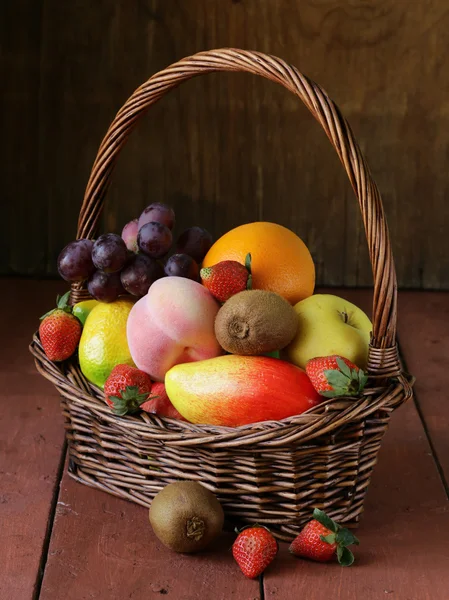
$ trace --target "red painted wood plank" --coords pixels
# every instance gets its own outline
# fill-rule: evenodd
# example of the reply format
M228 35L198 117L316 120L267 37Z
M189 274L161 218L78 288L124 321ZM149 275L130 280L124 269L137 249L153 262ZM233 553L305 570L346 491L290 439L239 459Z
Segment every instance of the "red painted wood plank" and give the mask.
M41 282L10 279L0 279L2 292L0 302L2 321L2 343L0 347L0 519L0 546L2 550L0 585L0 598L23 600L31 599L39 581L39 568L42 554L45 550L45 539L51 513L52 501L58 481L58 469L62 456L64 433L58 396L53 387L38 374L28 349L33 332L38 326L38 317L53 305L57 291L62 287L54 282Z
M421 422L414 404L410 402L395 413L383 444L368 493L364 515L357 533L362 545L356 549L357 562L352 568L343 568L335 564L323 565L297 559L289 555L286 544L281 545L278 567L267 572L264 581L265 597L292 600L307 596L307 600L351 600L389 598L416 600L446 600L449 581L449 546L447 542L449 535L449 505ZM428 365L433 356L423 346L419 364L409 365L410 370L421 376L422 364ZM336 292L366 308L368 299L363 291L351 292ZM405 355L415 337L410 334L406 339L400 338ZM408 293L401 293L399 318L404 319L403 313ZM440 415L449 414L441 406ZM424 319L422 331L426 328ZM422 339L428 339L424 333Z
M417 378L415 390L418 405L430 436L435 453L444 475L446 486L449 486L449 406L448 401L449 379L449 292L408 292L401 295L399 326L400 347L407 367Z
M63 477L40 600L54 600L63 589L65 600L123 599L145 600L162 595L175 600L197 600L201 599L228 600L257 600L259 596L258 582L246 579L235 564L230 550L233 538L229 535L223 535L211 549L196 555L182 555L171 552L162 545L154 535L148 520L148 511L144 508L82 485L70 478L66 472Z

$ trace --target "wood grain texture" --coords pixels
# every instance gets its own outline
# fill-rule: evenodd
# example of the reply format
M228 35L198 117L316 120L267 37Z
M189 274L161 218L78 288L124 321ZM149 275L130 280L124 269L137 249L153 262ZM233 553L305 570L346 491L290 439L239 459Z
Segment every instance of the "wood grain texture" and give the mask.
M33 0L5 0L0 3L0 77L1 83L0 106L0 126L2 138L0 153L1 194L0 199L2 229L0 237L0 273L45 274L45 237L48 229L45 220L46 204L45 191L39 184L38 146L39 124L38 111L40 82L41 2Z
M361 545L355 548L356 562L354 566L346 569L335 564L327 565L296 559L288 553L286 544L281 549L284 560L264 577L265 597L282 600L294 600L305 595L310 600L323 600L327 598L346 600L393 598L412 600L446 600L449 581L449 547L447 543L449 532L449 501L445 493L421 422L415 406L410 402L398 410L391 419L390 429L384 439L365 504L365 512L357 534ZM343 296L365 308L370 299L363 291L339 291ZM432 353L422 352L420 365L425 371L433 361ZM403 292L399 297L399 308L413 302L413 295ZM441 404L440 413L447 412L447 404ZM440 381L447 381L447 374ZM401 346L409 346L410 340Z
M403 0L367 0L360 6L349 0L242 1L192 0L187 4L174 0L143 0L137 3L78 0L75 4L43 0L39 117L39 188L32 199L46 217L39 227L46 272L54 272L58 250L74 236L77 213L97 147L113 116L133 90L155 72L182 57L204 49L227 46L255 49L280 56L320 83L341 108L355 132L382 193L391 230L400 287L449 288L449 249L445 233L449 224L449 214L444 209L448 187L445 164L449 137L448 119L449 73L444 67L449 39L446 0L428 0L411 4ZM237 224L258 219L272 220L288 226L300 234L312 250L317 266L318 282L333 285L370 285L372 281L362 224L352 192L343 171L322 133L297 100L279 87L251 76L218 74L187 83L152 109L122 155L108 199L104 228L117 231L151 201L164 200L176 207L179 230L196 223L207 227L217 236ZM29 267L23 252L21 260L13 263L8 253L1 268L24 272L27 268L39 273L40 265ZM11 97L6 108L22 134L28 130L20 124L20 114ZM13 237L8 252L20 252L19 241ZM9 179L8 190L14 189L14 182Z
M352 568L342 568L338 564L324 565L290 557L284 544L282 549L284 561L279 561L279 567L265 575L265 597L275 600L294 600L305 595L310 600L323 600L330 598L341 600L396 598L403 600L446 600L449 581L449 548L447 542L449 531L449 503L442 487L416 410L410 402L400 409L392 420L391 428L385 437L366 502L366 511L357 534L361 545L355 548L356 562Z
M47 530L51 523L51 509L64 443L64 432L57 392L37 372L27 348L30 334L36 326L38 319L54 301L56 290L61 288L53 282L40 283L1 279L2 343L0 349L0 510L0 544L2 548L2 560L0 564L0 597L6 599L29 600L33 598L39 582L41 557L45 549Z
M421 293L411 292L402 296L401 300L399 326L401 353L408 369L418 377L415 389L417 402L445 480L446 492L449 493L449 413L447 400L449 383L449 293Z
M54 527L40 600L54 600L63 588L65 600L102 600L106 597L112 600L141 600L165 596L174 600L198 600L202 599L227 600L259 600L259 582L246 579L240 572L232 557L231 549L233 536L223 535L207 551L194 555L175 554L162 545L154 535L148 520L148 510L82 485L72 480L65 471L57 504Z

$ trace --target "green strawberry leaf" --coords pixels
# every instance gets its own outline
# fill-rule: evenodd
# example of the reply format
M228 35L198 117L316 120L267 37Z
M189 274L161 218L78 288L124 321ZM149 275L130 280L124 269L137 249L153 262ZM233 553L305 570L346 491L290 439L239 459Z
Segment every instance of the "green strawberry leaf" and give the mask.
M141 403L148 397L148 393L139 393L139 389L138 386L127 386L121 393L121 397L125 400L129 401L134 400Z
M353 564L354 560L354 556L352 552L347 548L343 546L338 546L337 550L337 554L338 562L343 566L350 566Z
M341 372L347 377L351 379L352 375L351 372L351 368L345 363L341 357L337 357L336 360L338 366Z
M322 511L314 508L313 517L325 527L333 532L333 533L326 536L320 536L321 540L330 544L337 543L337 556L339 563L343 566L350 566L354 561L354 556L350 550L346 546L353 544L359 545L359 540L352 532L345 528L343 528Z
M345 528L341 528L338 532L336 536L336 540L339 545L344 546L348 546L354 544L359 546L359 541L357 537L349 530Z
M252 260L251 255L252 254L248 253L245 258L245 266L249 273L250 274L252 273L251 266L251 262Z
M326 536L320 535L320 539L325 542L332 545L333 544L336 542L336 534L333 533Z
M40 321L44 320L47 317L54 313L58 309L71 314L72 312L72 307L68 305L69 297L71 292L69 291L62 296L57 295L56 302L56 308L52 309L40 317Z
M110 399L113 404L113 413L121 417L127 414L134 414L140 410L140 406L148 400L152 398L148 393L139 393L139 388L136 386L128 386L121 392L121 397L111 396Z
M68 306L68 302L70 295L70 291L68 291L62 296L58 296L57 299L57 307L63 309L64 309Z
M339 371L330 369L323 372L329 384L338 386L343 387L347 387L350 381L348 377Z
M360 379L357 371L350 371L350 377L337 370L329 369L323 372L329 384L333 388L331 397L342 396L357 396L360 392Z
M365 387L368 380L368 376L364 371L360 370L359 370L358 374L359 386L359 391L361 392Z
M117 396L110 396L109 398L112 403L113 403L113 407L112 409L114 414L118 416L124 416L127 414L128 410L128 405L126 401L121 398Z
M339 528L338 524L331 519L325 512L319 509L315 508L313 512L313 518L325 527L334 533L338 532Z
M252 276L250 273L248 276L246 287L247 290L252 290Z

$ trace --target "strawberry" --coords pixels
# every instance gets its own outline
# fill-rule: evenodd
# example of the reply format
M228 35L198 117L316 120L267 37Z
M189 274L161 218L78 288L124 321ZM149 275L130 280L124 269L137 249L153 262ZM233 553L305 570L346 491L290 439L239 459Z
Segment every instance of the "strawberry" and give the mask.
M151 389L152 397L140 405L140 409L146 412L156 414L163 417L167 417L185 421L184 417L178 412L171 402L166 392L164 383L160 382L154 382Z
M69 291L61 297L57 296L57 308L50 311L41 317L41 322L39 328L39 333L41 344L46 355L51 361L60 362L70 358L75 352L78 346L81 335L82 327L81 323L72 313L72 309L67 303L70 293Z
M141 410L141 405L147 401L152 388L152 383L148 374L136 368L125 364L121 364L114 367L106 381L104 386L105 400L116 415L122 416L135 413Z
M353 544L359 545L359 541L348 529L342 528L322 511L316 508L313 513L313 519L307 523L298 536L294 539L289 548L290 553L300 557L306 558L321 562L328 562L337 554L338 562L343 566L350 566L354 561L354 556L347 546Z
M200 272L200 276L203 284L217 300L223 303L232 296L247 289L251 289L252 280L251 275L251 255L247 254L244 266L236 261L229 260L220 262L210 267L202 268Z
M364 388L368 378L366 373L346 358L335 355L324 357L317 357L312 359L307 362L305 370L312 384L317 392L321 395L328 398L344 396L358 396Z
M254 526L246 528L240 532L232 547L233 556L245 576L252 579L258 577L276 557L278 550L278 544L275 538L265 527L259 526Z

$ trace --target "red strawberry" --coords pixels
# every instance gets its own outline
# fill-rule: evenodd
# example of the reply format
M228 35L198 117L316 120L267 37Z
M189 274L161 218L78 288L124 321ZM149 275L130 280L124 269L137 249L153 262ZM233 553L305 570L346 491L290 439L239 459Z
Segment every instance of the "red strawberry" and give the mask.
M41 318L41 322L39 328L39 333L41 344L46 355L51 361L58 362L66 360L74 354L78 346L81 335L82 327L80 322L72 313L72 309L67 303L70 293L69 291L63 296L57 298L57 308L47 313Z
M166 392L164 383L161 382L157 382L152 384L151 392L153 397L140 405L140 409L146 412L156 414L160 416L177 419L185 421L184 417L178 412L171 402Z
M104 385L105 401L112 409L115 414L121 416L138 412L141 408L141 405L147 401L152 388L152 383L148 374L136 368L125 364L121 364L114 367Z
M224 303L232 296L247 289L251 289L251 255L248 254L244 265L236 261L229 260L220 262L213 266L201 269L200 273L201 279L203 284L217 300Z
M246 528L240 532L233 545L232 550L233 556L245 576L252 579L258 577L276 557L278 550L278 544L275 538L265 527L259 526L255 526Z
M321 395L328 398L344 396L355 396L359 395L365 386L368 378L366 373L346 358L335 355L330 356L313 358L306 363L306 372L312 384L317 392Z
M353 544L359 544L359 541L348 529L342 528L321 510L315 509L313 513L313 519L307 523L299 535L294 539L289 548L290 553L300 557L306 558L321 562L328 562L337 554L338 561L343 566L350 566L354 561L354 556L347 546Z

